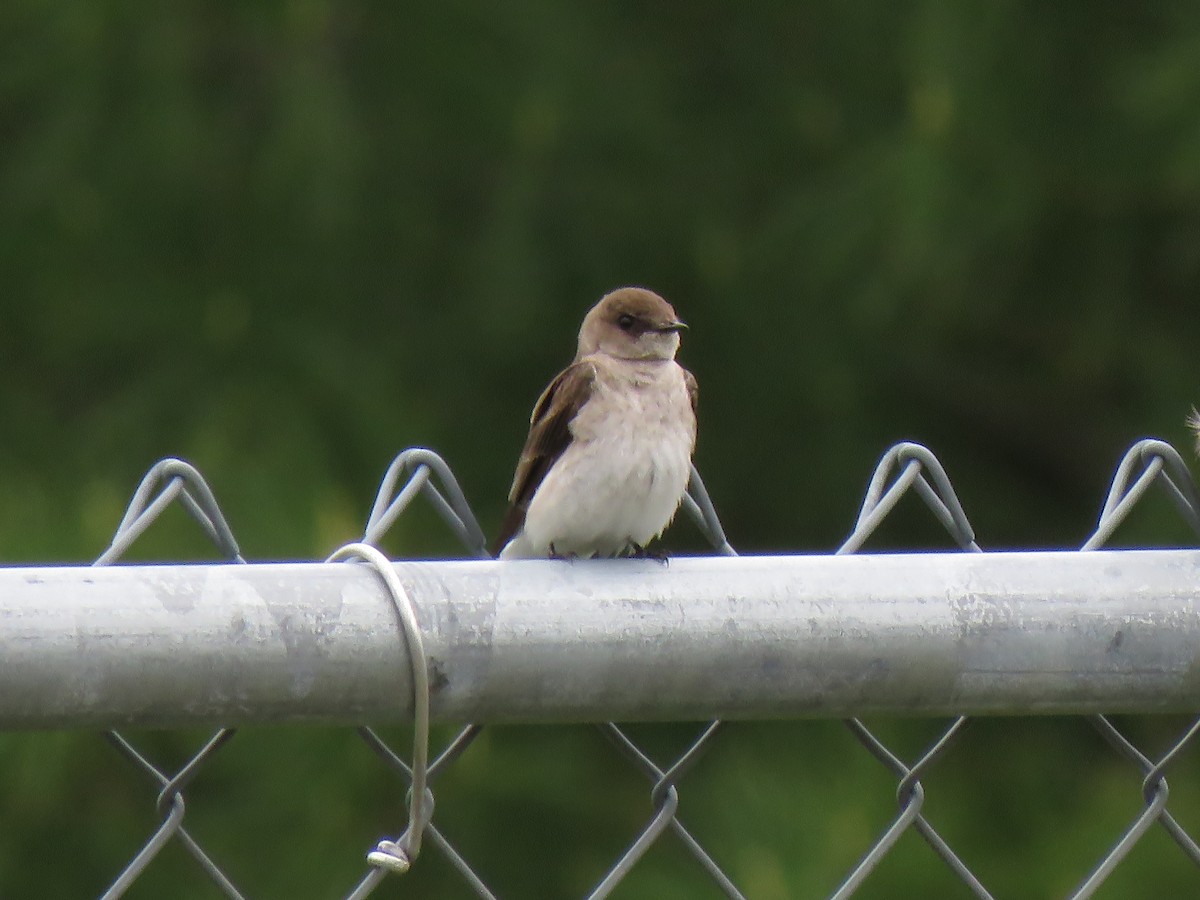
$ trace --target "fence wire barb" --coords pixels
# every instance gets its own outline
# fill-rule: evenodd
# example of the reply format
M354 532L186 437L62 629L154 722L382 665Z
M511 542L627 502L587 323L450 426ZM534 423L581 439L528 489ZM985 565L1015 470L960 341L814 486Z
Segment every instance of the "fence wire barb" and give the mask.
M1177 451L1163 440L1145 439L1136 443L1122 458L1114 476L1099 518L1097 528L1080 549L1087 551L1105 545L1111 540L1113 534L1154 483L1161 484L1183 519L1200 535L1200 498L1190 472Z
M962 548L979 551L973 530L942 465L928 448L912 442L904 442L893 447L884 454L874 472L852 533L838 550L838 554L856 553L892 511L909 489L915 489L930 510ZM889 484L889 480L897 468L901 471Z
M177 500L204 531L223 556L232 561L243 562L236 540L211 490L201 475L193 466L179 459L167 458L154 465L143 478L133 496L108 548L93 565L106 565L119 559L159 516L168 507Z
M451 469L437 453L424 448L409 448L398 455L389 467L381 483L364 532L363 543L375 545L406 509L418 492L423 493L465 548L478 558L488 558L487 541ZM408 480L399 492L394 491L401 474L409 474ZM441 490L431 481L434 475L440 483Z
M1185 522L1200 536L1200 498L1190 472L1177 451L1169 443L1154 439L1144 439L1134 444L1123 456L1114 475L1095 529L1081 547L1081 551L1090 551L1105 546L1153 484L1160 484ZM1104 715L1096 715L1090 719L1096 728L1118 752L1143 772L1142 792L1145 808L1072 895L1070 900L1083 900L1093 896L1154 823L1159 821L1194 864L1200 865L1200 848L1166 809L1169 791L1164 771L1200 729L1200 717L1159 762L1153 762L1121 734Z
M150 469L135 492L108 548L95 562L96 567L115 563L171 504L178 501L202 529L211 542L232 562L245 563L238 546L212 491L198 471L186 462L169 457ZM226 896L238 900L245 899L229 878L182 826L185 808L182 790L198 772L201 765L234 736L235 731L223 728L215 731L209 740L174 777L167 779L129 742L116 731L108 731L104 735L119 751L161 783L162 789L156 803L157 814L165 817L162 824L104 894L102 900L116 900L128 890L171 838L178 838L210 878Z
M905 442L892 447L880 460L870 482L852 534L836 552L840 555L856 553L911 488L964 552L981 552L972 527L944 468L931 451L920 444ZM858 719L848 719L846 724L857 739L900 779L896 789L901 813L878 839L833 895L838 900L850 897L879 865L908 828L914 827L962 882L978 897L992 899L990 895L975 876L921 814L925 791L919 780L920 773L940 757L958 732L969 720L959 716L940 736L930 749L911 768L906 766ZM896 469L901 470L889 485L888 480Z
M417 859L423 837L448 862L472 894L495 900L496 894L435 823L434 786L477 741L485 726L467 724L429 761L430 661L423 648L424 633L418 610L394 571L375 547L419 495L427 500L470 557L487 558L486 539L450 467L432 450L413 447L396 456L383 477L359 544L346 545L330 559L364 559L383 581L394 608L394 633L411 665L413 724L411 765L366 724L356 728L362 743L405 783L407 808L405 829L395 841L382 841L348 899L363 900L375 891L389 870L404 870ZM597 725L619 755L650 783L650 817L587 897L603 898L630 878L649 849L666 833L673 833L710 881L728 898L745 896L680 818L680 784L729 729L714 719L665 764L658 763L613 721ZM956 740L971 720L964 715L937 729L926 751L909 764L856 717L844 722L854 740L896 777L896 815L829 896L840 899L854 895L895 849L903 833L914 829L973 896L989 899L993 896L926 817L924 778L954 750ZM873 472L852 530L835 555L857 554L907 494L914 491L959 549L975 554L983 552L944 466L927 447L906 441L887 450ZM221 727L173 773L155 764L118 732L104 734L119 754L157 786L154 810L160 822L102 897L120 898L134 885L166 845L177 839L222 894L242 900L243 894L185 827L185 794L208 763L237 733ZM1168 808L1169 792L1166 774L1200 733L1200 716L1157 758L1142 751L1104 715L1090 715L1092 726L1135 772L1142 808L1069 897L1092 897L1157 821L1191 862L1200 867L1200 847ZM151 468L138 486L108 548L96 560L97 567L117 563L169 506L179 502L226 561L245 562L232 531L206 482L194 467L178 459L165 459ZM1167 442L1140 440L1124 455L1113 477L1096 526L1080 549L1101 550L1157 482L1186 523L1200 536L1200 495L1181 457ZM683 506L719 555L735 556L698 471L693 467ZM397 695L398 706L407 708L408 698Z

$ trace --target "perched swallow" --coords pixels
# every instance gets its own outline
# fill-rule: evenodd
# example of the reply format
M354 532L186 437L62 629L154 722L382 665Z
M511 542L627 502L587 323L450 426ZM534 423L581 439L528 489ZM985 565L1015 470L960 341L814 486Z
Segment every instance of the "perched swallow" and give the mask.
M697 380L674 360L684 325L668 302L649 290L629 286L611 292L587 313L581 328L574 362L552 380L533 407L528 438L520 457L509 497L510 504L495 546L500 558L609 556L643 552L647 544L662 533L677 512L687 486L696 436Z

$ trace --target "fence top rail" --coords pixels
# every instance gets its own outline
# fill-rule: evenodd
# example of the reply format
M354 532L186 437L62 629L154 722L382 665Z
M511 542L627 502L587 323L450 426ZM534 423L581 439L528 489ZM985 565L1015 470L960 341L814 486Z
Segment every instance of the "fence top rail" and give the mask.
M836 717L869 714L918 715L1200 711L1200 550L1101 551L728 557L587 561L397 561L393 566L417 611L428 661L433 718L443 721L504 722ZM412 714L412 673L402 629L379 576L363 564L339 563L0 568L0 727L7 729L407 720Z

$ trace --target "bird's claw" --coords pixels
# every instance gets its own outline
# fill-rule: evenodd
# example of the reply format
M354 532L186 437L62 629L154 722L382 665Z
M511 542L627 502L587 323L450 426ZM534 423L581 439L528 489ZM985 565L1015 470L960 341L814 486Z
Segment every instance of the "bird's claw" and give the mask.
M578 554L574 552L569 552L565 554L559 553L555 548L555 547L552 541L549 545L549 559L562 560L572 562L578 558Z
M627 557L635 559L650 559L659 562L665 566L669 565L669 556L666 550L660 546L650 549L638 544L631 544Z

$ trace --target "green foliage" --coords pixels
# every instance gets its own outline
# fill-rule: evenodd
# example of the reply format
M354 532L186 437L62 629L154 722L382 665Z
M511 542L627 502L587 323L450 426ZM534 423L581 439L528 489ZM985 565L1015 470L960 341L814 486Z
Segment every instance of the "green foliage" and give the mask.
M922 440L944 460L984 546L1074 546L1086 535L1120 451L1144 433L1182 443L1200 344L1200 13L1187 5L825 2L811 5L469 3L385 7L359 3L133 4L9 0L0 11L0 549L4 562L84 562L102 551L140 474L162 455L185 456L207 475L249 559L316 558L359 533L377 480L400 448L421 443L444 453L489 530L497 524L529 408L547 378L569 358L580 316L605 289L636 282L661 290L691 324L682 355L702 386L699 462L734 545L749 551L831 549L847 532L873 461L896 439ZM890 818L888 777L834 722L732 727L684 790L685 818L755 898L827 893ZM928 784L932 818L979 873L1012 895L1065 893L1136 812L1137 780L1080 722L976 722ZM400 790L346 731L266 729L239 735L197 783L187 823L255 896L334 896L356 877L360 851L399 822ZM645 817L645 785L587 730L495 729L439 785L439 821L504 896L574 896L594 883ZM0 894L85 897L100 892L153 829L152 793L96 736L60 734L0 737ZM1186 895L1196 883L1164 835L1136 850L1106 896ZM862 896L956 895L940 863L913 837ZM619 896L707 896L712 890L667 840ZM173 846L130 896L214 897L186 853ZM457 552L432 519L419 514L389 538L391 551L413 557ZM146 558L194 558L200 552L187 522L167 519L137 550ZM432 850L388 896L457 896ZM903 512L874 547L942 545L923 515ZM1124 536L1128 541L1188 541L1164 509L1149 508ZM165 765L201 739L191 734L149 736ZM926 722L895 726L916 753L930 737Z

